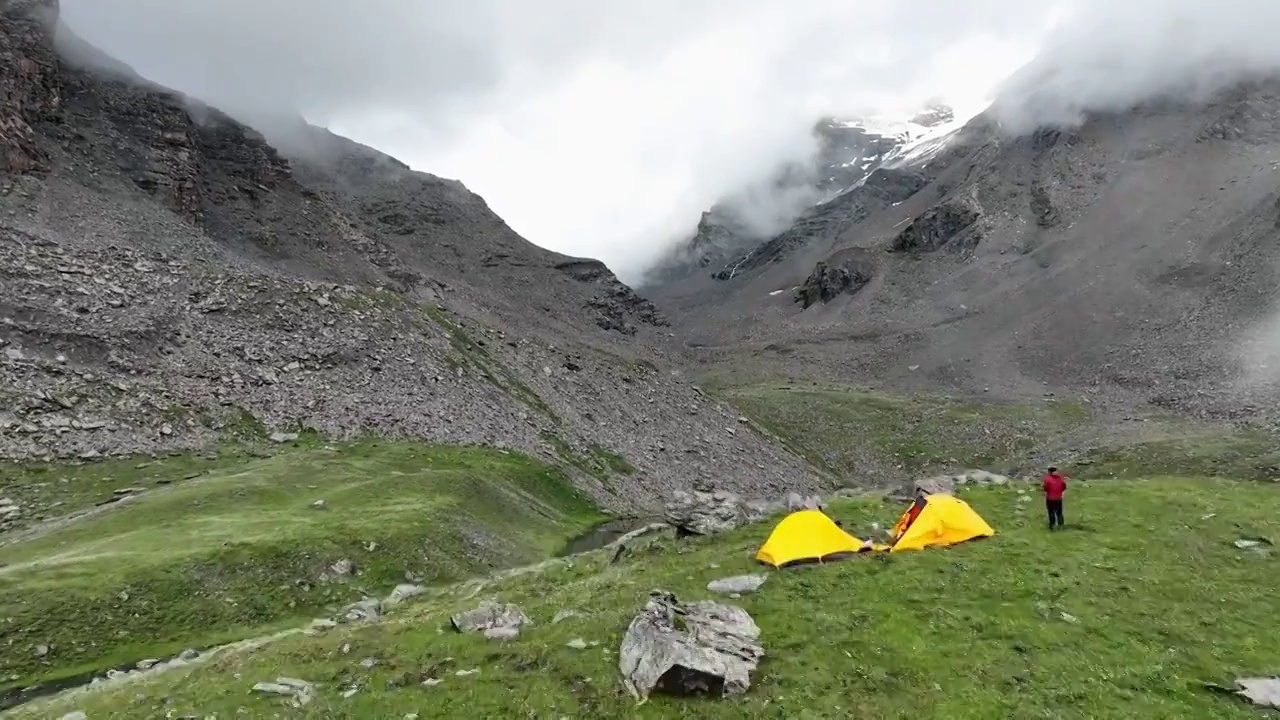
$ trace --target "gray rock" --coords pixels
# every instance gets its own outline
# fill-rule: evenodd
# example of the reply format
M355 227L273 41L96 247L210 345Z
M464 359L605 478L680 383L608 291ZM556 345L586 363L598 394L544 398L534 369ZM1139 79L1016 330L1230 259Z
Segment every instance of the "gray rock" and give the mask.
M760 643L760 631L748 613L738 607L704 601L683 605L669 592L653 590L643 610L633 619L625 634L619 652L619 667L628 690L638 699L646 699L653 690L677 694L708 693L727 695L744 693L749 687L751 675L764 653Z
M61 720L87 720L87 715L82 711L72 711L61 716Z
M520 629L517 625L512 627L496 627L487 629L483 631L485 637L491 639L505 641L513 640L519 637L520 633Z
M282 444L292 442L298 440L299 436L297 433L274 432L270 437L272 441L278 444Z
M259 682L253 686L252 691L261 694L289 697L293 706L300 707L306 705L314 698L314 685L306 681L287 677L279 677L273 682Z
M863 249L856 248L841 251L824 261L818 262L811 273L793 295L793 300L805 309L819 303L827 303L844 293L854 294L872 280L876 268L870 257L871 253Z
M794 512L804 510L810 510L821 509L823 505L821 497L816 495L806 496L794 492L788 494L786 501L786 508L788 512Z
M557 624L578 615L577 611L567 609L558 611L553 618L552 624Z
M518 629L526 625L532 624L530 619L520 608L513 604L503 604L492 601L484 601L477 608L452 616L451 621L453 628L460 632L482 632L497 628L514 628Z
M707 590L720 593L729 594L733 593L744 594L753 592L763 585L769 577L764 574L751 574L721 579L713 581L707 585Z
M588 647L588 643L583 639L577 638L565 644L568 647L575 650L584 650Z
M718 490L711 492L691 491L675 491L665 507L665 516L668 523L686 532L701 535L711 535L726 532L744 524L760 520L774 510L775 506L767 503L747 501L737 494L729 491Z
M349 623L366 622L376 620L381 616L381 601L375 598L365 598L349 606L343 610L340 616L341 621Z
M927 494L953 494L955 490L956 478L949 476L935 476L916 480L909 489L909 494L914 495L920 492Z
M342 559L332 564L329 568L330 573L336 577L341 578L346 578L351 576L354 571L354 563L348 559Z
M964 485L968 484L1004 486L1010 483L1012 479L1007 476L983 470L969 470L962 474L955 476L952 480L952 491L955 485Z
M184 649L178 656L178 659L185 661L195 660L199 656L199 652L193 648Z
M421 595L426 592L426 588L420 585L406 583L397 585L383 602L383 606L391 607L402 603L414 597Z
M1236 681L1239 687L1238 694L1247 699L1255 705L1262 707L1280 709L1280 677L1259 677L1255 678L1243 678Z

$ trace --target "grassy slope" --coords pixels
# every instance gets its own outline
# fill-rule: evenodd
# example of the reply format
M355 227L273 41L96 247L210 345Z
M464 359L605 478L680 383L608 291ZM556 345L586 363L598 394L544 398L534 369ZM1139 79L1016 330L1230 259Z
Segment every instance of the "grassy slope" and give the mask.
M267 458L231 458L216 467L205 461L202 476L162 487L141 481L157 467L118 463L14 473L2 485L19 491L37 481L68 489L70 502L132 484L152 489L137 501L24 541L0 546L0 614L6 651L0 654L0 689L243 637L262 626L288 619L311 618L328 607L359 599L362 590L381 594L411 573L425 583L448 582L496 568L529 563L556 553L569 539L601 519L594 508L568 487L559 471L515 453L404 442L361 441L325 447L302 447ZM340 559L352 559L358 574L344 582L323 580L327 568ZM176 471L185 472L196 461L171 459ZM45 657L36 656L40 644L52 648ZM69 483L48 479L71 476Z
M1022 465L1053 436L1082 424L1089 417L1085 407L1073 402L1048 400L1039 404L980 405L946 398L902 397L839 386L798 385L782 383L723 389L716 391L815 465L853 480L889 473L918 474L967 467L979 467L995 471L1010 471Z
M1228 681L1237 674L1280 673L1280 649L1272 640L1280 578L1277 555L1237 549L1229 543L1243 535L1280 535L1280 488L1269 485L1160 478L1124 483L1074 485L1068 504L1069 531L1051 535L1042 528L1038 502L1021 503L1015 487L972 490L965 496L999 531L996 537L946 550L860 557L826 565L775 572L760 591L739 600L761 626L767 654L746 697L723 700L655 698L637 710L621 688L615 651L627 624L651 587L667 588L687 599L705 598L708 580L757 569L750 556L768 532L768 525L751 526L726 536L687 542L681 552L662 546L612 567L597 558L492 585L490 594L522 605L538 624L509 645L443 631L449 613L479 601L458 590L406 607L381 625L345 629L317 638L293 637L252 653L222 656L210 665L17 713L16 717L46 717L79 708L96 720L182 713L268 716L275 712L308 718L491 717L819 718L1255 718L1261 715L1238 700L1202 691L1199 681ZM282 674L319 683L318 697L302 710L286 710L279 699L252 696L249 686ZM832 512L853 528L891 521L899 509L873 500L836 504ZM561 609L578 609L582 615L553 626L551 617ZM583 652L565 646L577 636L602 645ZM422 676L444 677L443 685L428 688L418 684ZM455 669L480 668L479 676L456 677ZM340 690L354 685L361 689L345 700ZM372 669L360 666L365 657L378 660Z
M1118 429L1091 414L1087 406L1068 400L1047 398L1039 402L1015 404L982 404L940 397L902 397L847 387L776 383L719 389L715 391L810 462L855 485L876 480L914 478L930 473L976 468L1011 474L1034 472L1045 461L1071 466L1072 476L1098 478L1171 475L1262 480L1280 477L1280 437L1257 427L1199 424L1177 419L1156 417Z

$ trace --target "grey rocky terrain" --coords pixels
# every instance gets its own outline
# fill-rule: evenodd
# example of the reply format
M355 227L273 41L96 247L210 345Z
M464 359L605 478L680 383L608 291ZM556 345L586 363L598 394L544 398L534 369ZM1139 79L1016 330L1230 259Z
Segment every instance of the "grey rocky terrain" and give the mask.
M692 237L672 247L646 274L644 285L648 288L673 288L688 277L709 275L724 281L774 255L767 247L786 246L827 223L848 225L868 213L867 203L885 199L892 204L901 195L919 190L915 174L883 173L903 161L910 148L933 135L943 134L955 117L952 108L934 103L907 121L890 123L857 119L821 118L811 130L816 145L812 157L802 162L786 162L761 183L748 183L744 189L723 199L704 213ZM762 205L777 205L770 217L763 221L752 208ZM866 193L849 193L864 184L871 186Z
M300 121L263 126L266 136L195 100L145 81L59 26L57 0L3 0L0 4L0 425L0 459L97 458L210 447L228 432L295 433L308 429L335 436L371 433L520 448L576 468L576 482L607 506L620 509L658 502L666 491L707 480L762 496L822 484L802 463L693 386L676 362L668 319L596 261L558 255L524 241L462 184L414 171L392 158ZM628 473L600 458L625 457Z
M1202 102L1161 100L1118 113L1090 115L1082 125L1011 136L989 114L979 115L939 148L876 174L753 247L723 280L694 275L646 290L673 318L696 360L750 367L753 374L849 382L901 391L941 391L996 400L1071 395L1123 416L1136 406L1203 418L1268 419L1278 407L1274 376L1277 283L1276 248L1280 233L1280 80L1256 77Z

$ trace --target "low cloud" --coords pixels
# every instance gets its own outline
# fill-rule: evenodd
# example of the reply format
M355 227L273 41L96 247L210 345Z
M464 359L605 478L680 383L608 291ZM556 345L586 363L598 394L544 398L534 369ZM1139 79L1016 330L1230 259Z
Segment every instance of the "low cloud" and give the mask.
M593 0L362 0L186 1L178 0L62 0L64 19L74 30L147 76L248 119L295 112L394 155L421 170L461 179L529 240L564 253L599 257L632 280L673 242L688 236L703 211L718 200L764 179L784 161L802 161L813 153L812 125L819 116L912 111L929 97L969 105L993 97L999 83L1043 48L1037 63L1004 86L998 116L1013 129L1048 120L1069 121L1087 107L1120 107L1145 93L1212 84L1212 78L1268 64L1280 50L1262 42L1280 8L1258 0L1223 0L1209 9L1189 0L1017 2L1013 0L918 0L908 3L831 0L779 3L768 0L649 0L643 3L604 3ZM765 225L798 196L759 196L749 209Z
M1037 57L1003 84L991 113L1010 132L1023 133L1043 125L1078 125L1089 112L1124 111L1143 101L1164 97L1199 101L1244 78L1280 72L1280 43L1276 43L1276 32L1280 27L1280 4L1271 0L1225 0L1209 3L1197 0L1077 0L1062 7L1056 27Z

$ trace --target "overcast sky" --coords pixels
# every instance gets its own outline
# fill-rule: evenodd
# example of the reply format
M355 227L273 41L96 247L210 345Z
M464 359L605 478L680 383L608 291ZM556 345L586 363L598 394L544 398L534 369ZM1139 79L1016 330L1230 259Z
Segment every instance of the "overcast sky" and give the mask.
M1047 46L1041 70L998 108L1010 127L1039 121L1036 112L1068 120L1089 104L1112 105L1161 86L1169 73L1200 77L1200 85L1241 66L1280 66L1280 44L1273 40L1280 2L1270 0L1046 0L875 0L258 0L62 0L63 18L78 33L150 78L230 110L296 109L310 119L394 155L421 170L462 180L529 240L561 252L598 257L631 280L667 245L693 229L702 210L734 188L808 148L808 130L819 114L909 111L934 96L977 111L1005 78Z

